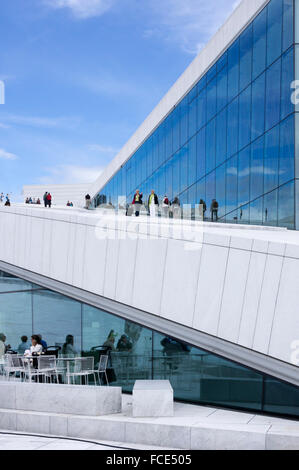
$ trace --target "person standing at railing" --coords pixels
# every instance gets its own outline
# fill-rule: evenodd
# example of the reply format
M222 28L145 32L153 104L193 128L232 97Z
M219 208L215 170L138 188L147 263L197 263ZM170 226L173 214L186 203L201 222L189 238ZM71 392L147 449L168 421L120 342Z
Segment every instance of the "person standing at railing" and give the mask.
M142 205L142 200L143 194L139 192L141 191L137 189L133 199L132 204L134 205L135 211L135 216L138 217L139 217L141 205Z
M156 191L152 190L148 200L148 206L151 218L152 217L156 217L156 216L158 212L159 202L158 197L155 192Z

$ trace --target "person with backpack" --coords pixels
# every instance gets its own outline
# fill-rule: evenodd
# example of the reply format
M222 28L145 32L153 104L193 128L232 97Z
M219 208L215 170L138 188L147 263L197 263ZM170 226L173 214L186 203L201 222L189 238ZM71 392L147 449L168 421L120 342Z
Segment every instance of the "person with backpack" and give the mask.
M214 215L215 217L215 221L218 221L218 211L219 205L215 198L214 200L213 198L211 205L210 212L211 210L211 220L213 223L214 219Z
M47 193L46 200L46 207L49 206L47 207L51 208L52 198L52 197L50 193Z
M86 194L85 199L85 207L88 211L91 205L91 196L88 194Z
M165 195L162 202L162 216L168 218L169 216L169 212L170 202L167 196L168 195Z

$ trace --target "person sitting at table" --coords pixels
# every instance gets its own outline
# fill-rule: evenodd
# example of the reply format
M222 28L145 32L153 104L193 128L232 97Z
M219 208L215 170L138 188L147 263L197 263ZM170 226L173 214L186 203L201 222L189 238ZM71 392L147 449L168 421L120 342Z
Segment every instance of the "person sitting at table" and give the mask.
M77 352L74 347L74 336L70 334L66 336L66 339L64 345L63 343L62 352L63 356L72 357L77 355Z
M40 341L41 341L39 335L32 335L31 338L32 345L31 345L30 349L25 351L24 356L31 356L34 354L41 354L43 350L43 348Z

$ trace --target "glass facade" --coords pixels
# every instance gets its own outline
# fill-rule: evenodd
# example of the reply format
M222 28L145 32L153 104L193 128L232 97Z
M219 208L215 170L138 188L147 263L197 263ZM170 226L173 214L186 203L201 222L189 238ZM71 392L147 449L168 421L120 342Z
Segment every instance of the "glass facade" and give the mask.
M218 217L221 222L281 226L295 229L295 107L291 99L291 85L295 77L295 45L294 22L295 0L271 0L267 5L190 91L95 197L94 204L110 203L117 208L119 197L126 195L127 203L131 203L136 189L141 189L145 201L153 188L161 200L166 194L171 201L177 196L182 204L190 204L194 209L202 198L207 203L206 219L210 219L211 200L216 199L219 205Z
M124 392L131 392L136 379L169 379L173 387L175 399L195 403L272 413L279 415L299 416L299 388L273 378L211 353L113 315L108 312L95 308L54 292L31 284L0 271L0 285L6 287L0 291L0 332L5 334L12 349L17 351L23 335L29 338L33 334L40 334L49 346L63 346L68 335L72 335L74 339L73 352L80 356L94 356L96 367L100 356L100 347L109 344L111 348L109 368L114 370L114 385L122 386Z

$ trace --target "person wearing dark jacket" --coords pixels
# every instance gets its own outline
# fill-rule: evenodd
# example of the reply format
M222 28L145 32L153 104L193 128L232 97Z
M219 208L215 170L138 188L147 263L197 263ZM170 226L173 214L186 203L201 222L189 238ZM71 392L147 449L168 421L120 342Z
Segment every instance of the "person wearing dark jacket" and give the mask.
M140 213L140 209L143 202L142 201L143 194L138 190L137 189L133 199L132 204L134 205L135 211L135 216L138 217Z
M89 194L86 194L85 199L86 205L85 203L85 208L88 210L90 208L91 202L91 198Z
M158 197L155 192L156 191L152 190L148 200L148 206L151 218L152 217L156 217L158 209L159 203Z
M219 205L215 198L214 200L213 198L211 205L210 212L211 210L211 220L213 223L214 219L214 215L215 217L215 221L219 220L218 219L218 211Z

